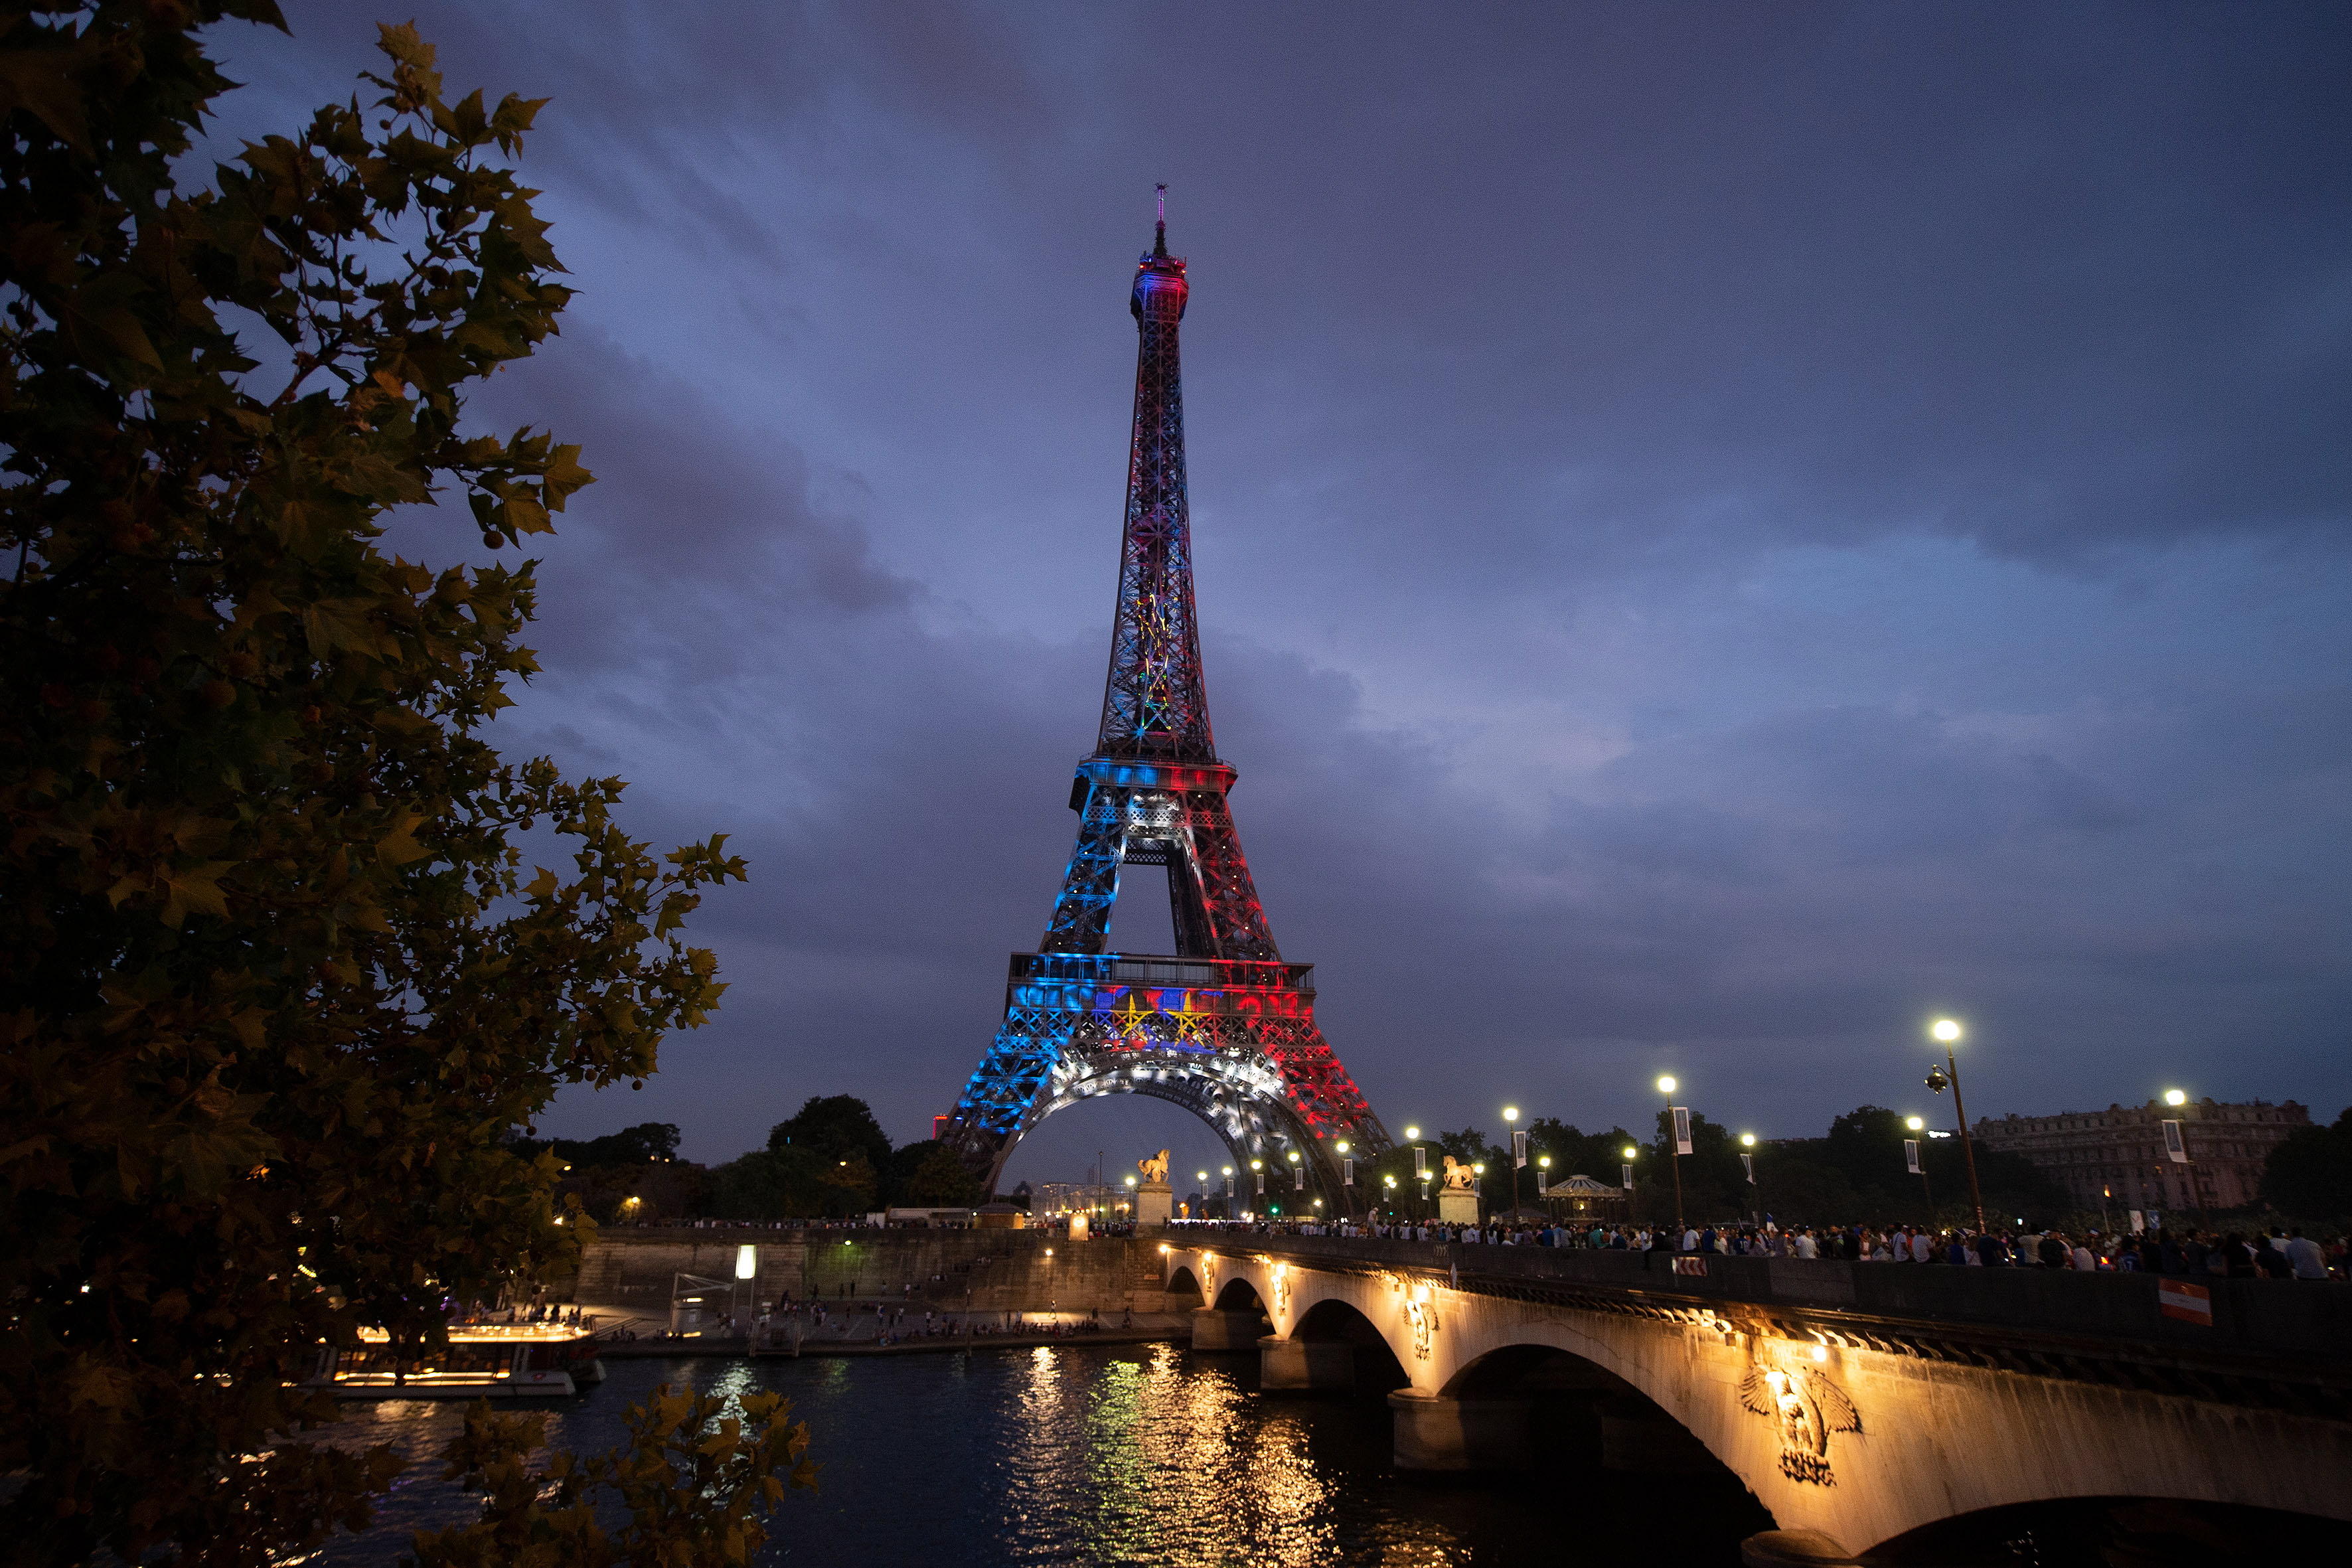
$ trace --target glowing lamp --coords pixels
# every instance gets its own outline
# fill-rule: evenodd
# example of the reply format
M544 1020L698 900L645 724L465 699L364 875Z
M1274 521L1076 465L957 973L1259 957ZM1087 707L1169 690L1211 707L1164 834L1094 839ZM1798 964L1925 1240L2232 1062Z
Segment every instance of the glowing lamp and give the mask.
M1622 1152L1622 1158L1629 1161L1637 1157L1639 1152L1636 1146L1628 1145Z
M1930 1036L1938 1042L1949 1045L1958 1041L1962 1037L1962 1026L1958 1021L1948 1018L1939 1018L1930 1026Z
M1740 1137L1740 1142L1744 1147L1753 1148L1757 1141L1755 1136L1751 1133L1743 1133Z
M1507 1106L1502 1109L1502 1112L1507 1123L1516 1122L1519 1115L1517 1108L1514 1106Z
M2185 1105L2188 1098L2185 1092L2177 1089L2167 1090L2164 1096L2164 1101L2168 1106L2177 1108Z
M746 1244L739 1246L735 1265L735 1278L740 1280L749 1280L757 1277L757 1249L754 1245Z
M1403 1131L1407 1141L1417 1141L1421 1136L1421 1130L1416 1126L1408 1125Z
M1671 1095L1677 1087L1677 1079L1671 1076L1661 1076L1655 1082L1660 1092Z
M1905 1125L1909 1130L1915 1131L1921 1131L1924 1127L1924 1118L1915 1115L1906 1118Z

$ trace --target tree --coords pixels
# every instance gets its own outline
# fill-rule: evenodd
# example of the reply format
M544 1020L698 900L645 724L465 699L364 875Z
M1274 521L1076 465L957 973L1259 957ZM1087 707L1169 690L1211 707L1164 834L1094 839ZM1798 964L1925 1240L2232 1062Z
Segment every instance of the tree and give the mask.
M652 1163L674 1161L681 1140L681 1130L677 1124L647 1122L590 1140L533 1140L520 1137L512 1141L519 1152L533 1153L544 1148L560 1161L577 1167L638 1166Z
M698 1025L720 994L712 956L680 937L703 888L744 875L718 837L657 859L614 822L619 780L565 781L546 759L507 763L478 732L537 666L516 635L533 612L531 564L429 570L378 548L387 508L460 497L493 549L543 532L590 474L548 434L477 434L463 424L467 391L549 335L568 296L530 197L510 171L538 104L444 97L432 50L404 26L383 29L384 74L295 133L251 144L199 189L174 169L224 79L196 37L225 16L283 26L270 0L64 1L0 16L0 1171L9 1199L0 1239L0 1468L20 1479L0 1506L0 1559L139 1561L174 1542L205 1563L276 1561L362 1522L393 1461L270 1437L332 1420L332 1402L298 1388L318 1349L381 1324L404 1350L441 1336L443 1297L479 1295L568 1251L549 1200L558 1162L506 1146L563 1084L642 1081L667 1031ZM525 867L513 836L541 826L570 841L569 873Z
M902 1147L893 1156L890 1202L914 1206L967 1207L979 1205L986 1197L981 1183L946 1144L928 1139Z
M889 1167L893 1147L865 1101L850 1095L809 1098L793 1117L776 1125L769 1134L768 1148L803 1147L835 1162L845 1162L853 1156L863 1157L870 1172Z
M564 1568L675 1567L746 1563L767 1539L761 1517L791 1487L815 1489L815 1465L803 1457L809 1441L805 1423L789 1423L790 1401L773 1392L746 1392L738 1400L662 1384L646 1402L625 1411L628 1447L583 1460L558 1451L543 1471L531 1472L527 1462L544 1439L545 1415L497 1414L485 1400L467 1415L465 1429L446 1450L446 1478L486 1495L482 1519L467 1524L417 1533L417 1568L498 1568L515 1563L562 1564ZM628 1519L618 1531L610 1531L598 1503L609 1498Z
M2261 1182L2263 1201L2287 1215L2302 1219L2338 1221L2352 1215L2352 1108L2347 1108L2331 1126L2299 1127L2269 1152Z
M759 1221L821 1216L826 1214L825 1163L814 1151L789 1147L752 1151L709 1172L708 1209L714 1217Z

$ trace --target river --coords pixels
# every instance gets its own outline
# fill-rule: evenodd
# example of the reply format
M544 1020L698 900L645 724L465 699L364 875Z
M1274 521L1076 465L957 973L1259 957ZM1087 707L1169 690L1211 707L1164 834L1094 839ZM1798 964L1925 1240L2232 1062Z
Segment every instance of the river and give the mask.
M607 1380L578 1399L517 1405L550 1412L550 1441L586 1451L619 1443L621 1410L665 1381L724 1392L767 1387L787 1394L810 1427L821 1490L789 1494L761 1562L823 1568L1034 1565L1423 1565L1567 1563L1736 1564L1738 1539L1770 1523L1736 1482L1570 1471L1484 1478L1403 1477L1390 1467L1388 1415L1381 1398L1259 1394L1255 1356L1198 1354L1172 1343L991 1350L856 1359L611 1360ZM354 1405L331 1440L350 1446L390 1441L410 1462L367 1538L341 1540L314 1561L323 1565L389 1565L399 1560L410 1531L467 1518L471 1501L440 1480L437 1452L462 1422L461 1406L430 1401Z

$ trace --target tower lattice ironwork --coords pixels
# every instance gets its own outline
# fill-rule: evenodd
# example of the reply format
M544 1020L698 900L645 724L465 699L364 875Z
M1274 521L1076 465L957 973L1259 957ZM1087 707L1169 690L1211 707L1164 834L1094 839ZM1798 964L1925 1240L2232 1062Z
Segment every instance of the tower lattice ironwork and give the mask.
M1190 296L1184 260L1167 254L1163 211L1152 251L1139 259L1129 301L1139 330L1139 356L1118 590L1097 747L1077 767L1068 803L1081 816L1075 847L1040 951L1012 955L1003 1025L941 1134L992 1188L1017 1141L1051 1112L1097 1094L1142 1093L1186 1106L1216 1129L1244 1173L1255 1158L1269 1172L1268 1195L1286 1208L1307 1208L1311 1189L1334 1209L1348 1205L1339 1152L1368 1160L1391 1147L1388 1136L1315 1024L1312 965L1284 961L1273 939L1226 804L1236 773L1215 754L1202 670L1191 564L1178 329ZM1111 926L1123 866L1165 867L1176 953L1132 954L1111 948Z

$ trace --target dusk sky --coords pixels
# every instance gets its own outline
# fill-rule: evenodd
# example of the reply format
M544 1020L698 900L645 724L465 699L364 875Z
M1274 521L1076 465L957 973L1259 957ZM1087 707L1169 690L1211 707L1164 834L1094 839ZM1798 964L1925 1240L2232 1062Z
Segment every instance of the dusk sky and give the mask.
M2352 15L2340 5L624 4L289 5L295 37L226 24L226 137L289 129L375 64L373 22L415 16L454 89L551 97L521 164L579 292L559 341L477 399L486 426L551 427L597 474L542 555L541 677L495 731L501 747L632 781L624 821L657 847L725 830L753 871L698 917L731 990L644 1090L568 1096L544 1126L571 1135L674 1120L693 1159L731 1158L813 1094L861 1095L901 1142L949 1110L998 1023L1007 953L1035 947L1071 845L1070 765L1093 744L1112 609L1136 342L1126 298L1160 181L1192 286L1184 351L1192 523L1210 696L1241 836L1285 956L1316 963L1323 1029L1389 1126L1499 1128L1504 1103L1592 1127L1646 1125L1664 1070L1707 1117L1766 1136L1808 1135L1863 1101L1949 1117L1923 1086L1927 1017L1958 1015L1972 1113L2102 1108L2160 1092L2300 1100L2331 1120L2352 1095ZM1223 1156L1207 1129L1170 1106L1127 1099L1066 1111L1024 1145L1006 1178L1065 1179L1171 1144L1180 1175ZM394 545L436 564L483 554L469 523L406 518ZM1167 951L1165 900L1144 900L1114 944Z

